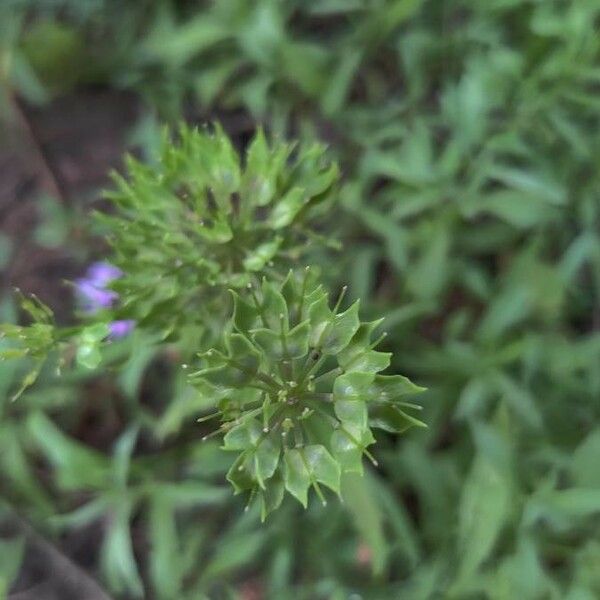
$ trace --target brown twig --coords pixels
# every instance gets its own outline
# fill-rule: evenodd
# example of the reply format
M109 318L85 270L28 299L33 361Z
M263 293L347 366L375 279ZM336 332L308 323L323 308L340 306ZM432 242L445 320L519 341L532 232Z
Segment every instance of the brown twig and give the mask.
M76 593L78 597L88 600L113 600L97 581L77 565L50 542L35 530L27 520L22 517L12 508L12 516L11 520L24 536L30 544L46 557L48 569L52 573Z
M32 127L30 122L15 96L11 93L10 101L19 126L24 132L29 142L29 144L38 167L42 185L49 194L64 202L66 198L56 177L48 162L41 145Z

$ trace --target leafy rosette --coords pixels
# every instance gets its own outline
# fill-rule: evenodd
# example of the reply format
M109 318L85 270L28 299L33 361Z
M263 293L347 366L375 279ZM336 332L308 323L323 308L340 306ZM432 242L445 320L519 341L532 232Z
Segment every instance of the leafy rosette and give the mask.
M225 335L224 350L213 349L201 355L204 367L189 376L202 395L211 397L219 409L216 413L200 419L221 418L221 425L215 433L224 433L223 447L238 454L227 476L237 493L248 491L261 502L263 517L279 506L286 490L306 506L309 488L313 488L324 503L323 486L339 494L341 474L346 471L362 472L363 454L376 464L367 447L375 442L372 427L398 433L423 424L409 413L418 407L405 398L423 390L401 375L380 375L390 364L390 354L375 349L383 336L373 341L373 335L380 321L360 322L358 301L341 313L342 294L332 309L327 294L307 270L301 278L291 272L281 286L264 280L258 290L251 286L242 294L232 291L234 301L233 330Z
M126 160L126 177L115 175L116 189L107 195L117 209L110 214L97 215L113 248L111 260L123 274L112 286L121 298L121 311L116 317L134 319L142 326L172 328L214 320L214 312L228 306L222 302L224 290L243 288L254 276L287 267L299 258L307 247L307 240L321 239L311 226L326 208L338 175L338 167L326 159L324 147L318 143L304 148L281 142L268 143L263 131L259 131L250 143L244 161L220 127L200 130L182 126L174 140L166 134L156 164L145 164L131 157Z

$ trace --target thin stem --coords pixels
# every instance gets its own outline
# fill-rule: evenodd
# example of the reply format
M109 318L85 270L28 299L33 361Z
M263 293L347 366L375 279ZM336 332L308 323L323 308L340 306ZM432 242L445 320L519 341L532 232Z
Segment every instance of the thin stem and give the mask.
M339 375L344 373L344 370L340 367L339 366L334 368L327 372L320 375L312 381L315 383L315 384L321 380L327 377L336 374L334 375Z
M263 308L259 301L259 300L255 292L254 287L250 282L247 286L248 291L249 290L254 302L256 310L258 311L261 320L265 328L268 328L268 324L265 317L263 312Z
M345 286L343 286L337 301L333 310L333 314L338 314L337 313L345 295L347 291L348 287L346 284Z
M309 271L310 273L310 268L308 265L305 269L305 272L303 280L300 301L298 308L298 323L302 323L303 312L304 306L304 300Z
M309 362L313 354L319 351L315 349L311 352L309 354L306 360L303 368L303 372L301 373L299 383L298 381L299 386L303 384L306 379L308 378L319 369L327 358L325 354L321 353L314 363L309 367Z

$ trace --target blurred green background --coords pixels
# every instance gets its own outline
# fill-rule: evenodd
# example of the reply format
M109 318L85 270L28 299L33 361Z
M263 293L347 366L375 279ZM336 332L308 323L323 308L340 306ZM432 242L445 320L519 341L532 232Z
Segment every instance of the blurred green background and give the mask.
M127 148L152 160L161 123L220 121L242 150L259 123L275 135L325 141L344 172L338 208L322 229L345 244L343 253L314 253L333 286L347 282L368 313L386 316L387 349L394 351L394 368L429 388L423 400L429 430L413 430L399 439L381 436L375 450L381 466L361 479L347 479L346 503L302 510L290 500L262 526L256 511L243 512L243 499L233 498L223 478L230 459L214 445L200 445L193 399L166 355L140 337L121 347L125 367L119 374L44 373L38 385L13 404L9 399L21 371L12 364L0 364L0 597L27 599L393 599L594 599L600 596L600 4L595 0L226 0L210 2L186 0L3 0L0 7L0 265L3 320L19 319L11 299L14 285L36 293L68 323L72 291L60 281L75 277L104 246L83 227L89 209L102 207L99 191Z

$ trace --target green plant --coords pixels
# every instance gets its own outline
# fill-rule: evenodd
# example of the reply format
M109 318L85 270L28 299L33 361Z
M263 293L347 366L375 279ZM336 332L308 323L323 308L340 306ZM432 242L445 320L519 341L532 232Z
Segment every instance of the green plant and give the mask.
M260 495L263 518L281 503L284 487L306 506L307 489L311 484L324 502L319 481L339 493L341 471L362 471L362 453L374 460L366 447L375 441L368 424L398 433L420 423L402 409L420 407L400 401L401 397L421 390L403 377L377 374L389 365L390 355L375 351L370 335L379 322L360 323L357 302L340 314L341 296L333 310L328 307L328 294L307 269L300 283L291 271L281 284L285 263L302 255L306 239L318 238L309 230L309 220L330 194L338 169L324 160L322 147L315 145L293 157L291 145L279 144L270 149L261 131L250 144L243 167L229 140L218 126L211 132L181 127L175 144L166 135L157 168L129 160L130 179L117 178L118 190L109 194L117 212L96 215L112 246L111 263L98 263L76 284L88 324L65 329L54 327L51 313L39 300L23 298L22 304L35 322L28 326L3 325L0 333L14 344L0 354L2 358L28 357L36 361L17 392L17 396L34 383L48 354L74 353L78 364L92 369L101 364L103 347L137 329L184 341L179 354L184 357L190 342L208 366L191 376L202 403L218 405L225 432L224 449L242 451L227 474L236 491L249 490ZM225 315L222 307L228 307L228 287L233 297L233 317ZM249 288L253 304L231 288ZM207 342L223 344L227 352L206 348ZM253 283L263 274L260 292L253 291Z
M597 333L600 255L598 198L598 4L593 0L494 0L478 3L450 0L315 1L195 3L159 0L118 6L98 1L92 20L63 9L61 24L77 28L92 51L88 64L108 87L133 90L147 107L135 139L153 140L157 115L179 120L183 104L187 114L219 115L227 132L241 139L260 122L267 130L327 140L345 175L336 212L319 223L325 231L335 231L346 249L334 259L319 252L308 262L321 265L328 289L347 283L367 319L386 314L385 350L393 351L393 367L428 385L425 420L430 428L397 444L396 437L378 434L376 473L367 471L361 488L344 491L345 505L311 503L300 521L294 505L286 502L263 525L261 543L244 519L220 559L237 546L247 556L220 577L239 591L238 578L253 574L268 598L347 598L354 592L366 598L594 598L598 596L598 482L596 470L600 345ZM179 439L186 422L210 411L197 398L168 392L172 402L147 407L137 398L127 420L144 420L160 439ZM19 37L6 36L17 46L10 81L26 97L36 98ZM131 343L139 365L153 346L132 336L111 346ZM176 539L201 526L187 513ZM71 436L79 429L63 413L54 417ZM357 561L357 546L379 577L372 577ZM355 513L359 536L347 524L345 509ZM158 391L168 384L153 378L155 365L145 373ZM178 462L165 460L167 470L179 473ZM245 519L258 518L252 506Z

